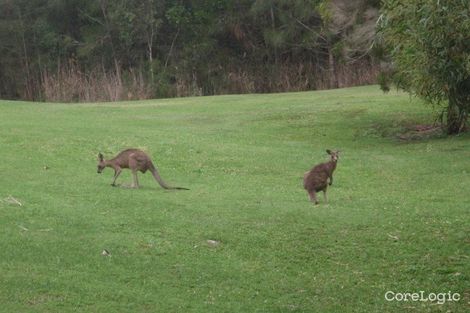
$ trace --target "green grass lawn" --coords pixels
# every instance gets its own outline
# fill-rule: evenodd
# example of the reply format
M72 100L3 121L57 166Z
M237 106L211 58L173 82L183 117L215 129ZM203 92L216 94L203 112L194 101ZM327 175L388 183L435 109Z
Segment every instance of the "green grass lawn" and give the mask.
M0 101L0 312L468 312L470 299L470 134L453 137L409 133L414 125L432 124L435 116L430 108L402 93L382 94L376 86L329 91L258 95L240 95L97 104L54 104ZM158 186L149 173L139 176L142 189L111 187L113 171L107 168L101 176L95 172L98 151L109 157L128 147L141 148L150 154L164 179L171 185L189 187L191 191L165 191ZM326 148L342 150L327 205L319 194L320 205L312 206L302 186L302 175L314 165L327 160ZM460 293L461 301L441 303L385 301L386 291L401 293L422 291L426 293ZM128 186L131 182L131 173L124 170L117 182ZM101 256L106 248L112 255ZM211 245L207 240L216 240L218 245Z

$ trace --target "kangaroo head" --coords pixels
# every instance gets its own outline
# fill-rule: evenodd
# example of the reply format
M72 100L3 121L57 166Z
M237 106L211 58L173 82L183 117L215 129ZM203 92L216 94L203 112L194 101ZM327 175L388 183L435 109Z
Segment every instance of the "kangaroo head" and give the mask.
M331 161L336 162L338 161L339 157L339 152L340 152L339 150L333 151L332 151L328 149L326 151L331 157Z
M104 157L101 152L100 154L99 152L98 157L98 162L97 169L97 173L102 173L103 169L107 166L105 166Z

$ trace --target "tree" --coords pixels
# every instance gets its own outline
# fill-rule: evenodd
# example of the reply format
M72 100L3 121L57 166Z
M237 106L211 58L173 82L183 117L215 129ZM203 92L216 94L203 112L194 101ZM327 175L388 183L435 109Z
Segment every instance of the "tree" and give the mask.
M369 41L373 34L375 17L369 7L378 7L379 0L119 0L0 0L0 98L59 101L94 101L134 98L186 95L252 92L294 91L354 85L373 82L377 67L369 61Z
M322 18L322 29L321 38L328 57L328 66L330 73L330 88L335 88L339 87L338 74L336 70L337 64L343 63L356 64L360 67L360 62L366 59L372 60L370 56L371 47L375 37L375 26L378 15L378 4L373 1L361 0L322 0L318 8Z
M439 1L435 0L386 0L383 4L383 13L380 20L379 29L379 34L392 67L385 77L390 77L392 82L402 89L422 98L429 103L443 106L441 118L446 117L446 129L448 134L457 134L464 130L467 122L470 109L470 2L466 0Z

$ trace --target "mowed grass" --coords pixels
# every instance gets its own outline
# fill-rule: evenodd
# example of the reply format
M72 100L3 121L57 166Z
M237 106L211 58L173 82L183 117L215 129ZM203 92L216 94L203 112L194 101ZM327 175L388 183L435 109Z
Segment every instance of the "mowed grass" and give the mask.
M470 136L445 137L440 135L399 138L413 125L432 124L434 116L430 108L402 93L382 94L376 86L329 91L259 95L239 95L132 102L91 104L53 104L0 101L0 312L468 312L470 299ZM96 173L96 156L100 151L108 158L128 147L142 148L151 155L163 178L171 185L189 187L191 191L165 191L157 185L150 174L139 175L142 188L138 190L124 188L131 183L131 173L125 170L118 180L122 187L111 188L113 170L108 168L101 176ZM326 148L342 150L327 205L319 194L320 205L312 206L302 186L302 175L314 165L327 160ZM385 292L421 292L430 293L460 293L459 302L389 302L384 299ZM107 249L112 255L103 257L102 250Z

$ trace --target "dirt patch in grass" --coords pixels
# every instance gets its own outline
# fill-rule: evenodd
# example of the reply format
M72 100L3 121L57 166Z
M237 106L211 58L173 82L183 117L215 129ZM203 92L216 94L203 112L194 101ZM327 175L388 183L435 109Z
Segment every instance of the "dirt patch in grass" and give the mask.
M424 124L420 124L416 125L410 125L405 128L404 131L398 134L397 138L403 141L414 141L433 138L439 137L443 135L443 131L441 126L433 124L428 125Z
M363 137L390 138L394 138L404 142L417 141L429 139L443 137L444 133L440 125L432 124L417 124L415 122L408 120L396 120L389 123L375 123L365 129L360 130L357 134Z

